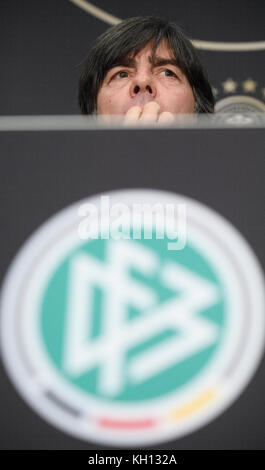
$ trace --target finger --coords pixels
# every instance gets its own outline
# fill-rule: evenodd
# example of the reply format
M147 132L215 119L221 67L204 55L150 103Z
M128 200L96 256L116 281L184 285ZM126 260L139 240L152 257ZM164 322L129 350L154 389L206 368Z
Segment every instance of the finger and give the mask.
M160 124L165 125L170 124L174 122L175 118L174 114L171 113L167 111L163 111L159 116L158 120L158 124Z
M138 106L132 106L126 113L124 119L124 124L134 124L138 122L142 111L142 107Z
M149 124L156 123L158 118L158 114L160 107L160 105L154 101L151 101L144 105L143 110L140 118L140 122L142 123Z

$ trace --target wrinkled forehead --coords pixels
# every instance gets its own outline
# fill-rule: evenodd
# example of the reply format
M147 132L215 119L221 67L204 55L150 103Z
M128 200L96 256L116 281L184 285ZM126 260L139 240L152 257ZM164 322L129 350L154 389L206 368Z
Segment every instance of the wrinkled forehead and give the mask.
M133 65L137 59L137 55L141 53L145 50L148 52L148 59L151 64L155 64L161 58L165 59L169 59L175 62L179 67L180 63L179 57L175 55L167 40L163 38L160 40L154 38L143 44L140 44L131 50L125 55L121 55L115 58L115 59L109 67L108 70L118 65L129 66Z
M153 38L153 39L146 42L142 47L133 49L127 56L127 57L131 57L133 58L145 49L149 51L150 53L150 58L152 59L157 55L161 56L162 54L167 58L175 58L174 53L168 41L164 38L160 40Z

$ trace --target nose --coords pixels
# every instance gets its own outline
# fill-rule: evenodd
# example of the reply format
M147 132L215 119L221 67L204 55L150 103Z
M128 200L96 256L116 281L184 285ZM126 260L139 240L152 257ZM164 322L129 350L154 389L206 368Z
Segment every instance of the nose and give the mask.
M151 95L153 98L156 94L156 89L154 81L150 73L139 73L137 74L136 74L132 81L130 89L131 95L133 97L140 93L147 93Z

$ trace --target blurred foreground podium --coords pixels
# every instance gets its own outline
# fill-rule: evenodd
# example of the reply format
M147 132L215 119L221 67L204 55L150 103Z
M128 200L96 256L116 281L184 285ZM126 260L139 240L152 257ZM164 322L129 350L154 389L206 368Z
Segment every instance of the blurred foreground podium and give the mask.
M0 118L1 153L0 157L1 261L1 282L18 249L40 225L62 209L87 197L120 189L136 188L162 190L186 196L202 203L211 208L231 222L249 243L264 270L265 255L264 246L264 120L255 125L224 125L205 122L197 126L182 125L170 128L108 128L77 117L67 119L62 117L22 118ZM185 436L153 447L161 449L264 449L265 413L264 409L265 379L263 358L254 377L238 399L224 412L205 426ZM0 448L5 449L102 449L106 446L80 440L58 430L42 419L26 405L15 390L1 364L1 425Z

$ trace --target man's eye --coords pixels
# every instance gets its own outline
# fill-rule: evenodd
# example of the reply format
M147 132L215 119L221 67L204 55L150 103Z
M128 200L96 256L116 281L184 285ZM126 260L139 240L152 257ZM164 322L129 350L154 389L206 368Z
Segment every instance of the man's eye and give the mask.
M173 71L169 69L166 69L162 71L162 73L164 76L171 77L176 77L177 79L177 76Z
M126 71L119 71L115 76L115 77L120 78L127 78L128 76L128 72Z

